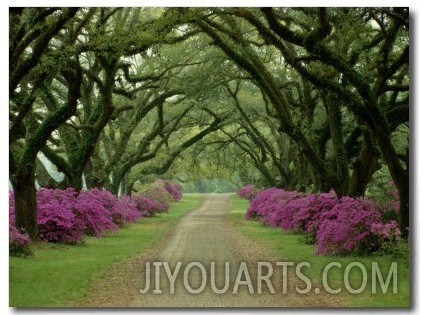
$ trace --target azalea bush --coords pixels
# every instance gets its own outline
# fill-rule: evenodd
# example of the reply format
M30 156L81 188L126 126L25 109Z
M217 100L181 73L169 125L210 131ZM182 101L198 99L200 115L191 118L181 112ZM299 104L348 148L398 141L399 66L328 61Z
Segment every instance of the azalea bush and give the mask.
M163 204L158 201L139 194L136 194L131 197L131 201L135 204L138 211L143 217L146 217L154 215L156 213L163 212Z
M73 207L74 212L77 218L83 220L86 226L84 234L99 237L101 237L103 232L108 231L118 232L118 225L114 223L111 215L117 202L117 198L109 192L105 190L92 189L85 191L81 191L75 200L75 203Z
M381 216L380 212L376 211L374 203L370 200L362 198L343 197L332 209L324 214L324 218L321 222L316 236L317 254L327 254L340 255L355 251L360 254L376 251L379 245L378 238L372 231L372 225L381 222Z
M260 191L250 202L249 208L247 209L246 216L247 219L257 219L266 218L270 212L276 208L271 205L277 200L277 194L283 192L283 189L273 188L274 187Z
M380 222L373 223L371 226L371 232L386 241L397 241L400 237L401 233L399 229L396 221L391 221L386 223Z
M263 223L274 227L279 226L284 229L291 229L293 222L293 214L296 208L294 204L290 205L288 204L292 201L304 195L295 191L287 191L283 189L275 188L270 188L258 192L255 198L251 202L246 215L247 219L258 218Z
M70 188L64 190L58 189L48 189L42 188L37 191L37 214L39 233L39 238L45 241L75 244L79 242L83 239L87 226L86 218L78 214L78 211L75 211L76 199L76 193L74 189Z
M398 215L400 207L400 202L399 193L393 182L389 180L386 190L387 194L387 198L377 204L376 205L377 209L382 215L382 219L384 222L397 221L398 219Z
M42 188L37 191L37 206L38 236L40 240L49 242L75 244L81 242L85 235L100 237L105 233L112 232L117 232L119 228L144 216L149 216L155 211L163 211L163 206L160 202L149 199L149 203L144 203L147 207L143 208L128 196L118 198L108 191L103 189L91 189L77 193L73 188L61 189L50 189ZM30 241L27 235L15 227L14 193L10 190L9 197L9 246L11 255L28 252Z
M122 227L128 223L135 222L139 219L146 216L143 212L139 211L136 203L132 200L130 196L123 196L118 199L113 208L110 212L113 222Z
M180 201L182 198L182 187L180 184L172 182L171 180L165 180L161 179L157 181L162 184L164 189L169 193L174 201Z
M351 253L363 254L372 253L397 243L401 240L399 229L395 220L390 220L386 213L392 211L396 211L398 201L394 190L390 192L392 199L384 205L377 205L371 200L364 198L343 197L339 200L333 191L326 193L306 194L295 191L288 191L278 188L268 188L257 193L251 201L246 213L246 219L257 219L266 225L300 233L304 236L300 240L310 244L317 244L316 254L333 255L343 255ZM239 193L243 198L248 195L249 187Z
M96 227L92 227L98 232L93 233L97 236L102 231L117 231L118 226L123 226L129 222L133 222L142 217L142 214L137 209L136 204L132 202L128 196L125 196L118 198L110 192L104 189L98 189L94 188L86 191L81 191L79 195L78 195L76 207L80 211L87 217L87 224L92 225L92 220L90 220L89 215L92 215L94 219L98 217L98 222Z
M15 223L14 200L14 195L13 191L9 191L9 254L13 256L27 256L32 254L31 245L31 241L28 235L23 231L15 227Z
M255 186L251 185L247 185L240 188L236 191L237 195L242 199L245 199L250 201L254 199L256 195L259 191Z
M139 191L139 194L146 198L153 200L159 203L161 207L155 207L153 212L149 213L151 214L168 212L170 206L169 202L172 198L171 194L164 188L162 181L158 180L153 183L142 186Z
M338 202L336 195L333 191L329 193L323 193L309 194L297 200L297 204L300 205L298 210L293 215L293 229L298 232L302 233L304 236L300 239L307 244L314 244L316 241L316 235L319 228L326 213L332 209Z
M23 231L18 230L14 225L14 223L9 223L9 255L16 256L28 256L32 254L31 243L31 241L28 235Z
M52 189L42 188L37 191L37 204L38 236L40 240L48 242L74 244L81 242L85 235L100 237L105 233L118 232L120 227L124 227L127 223L134 222L143 217L148 217L160 212L169 212L169 200L179 201L182 197L182 186L174 183L169 180L159 180L145 188L142 195L126 196L118 198L110 192L104 189L93 189L76 192L73 188L61 189ZM14 193L10 190L9 195L9 249L10 255L27 255L31 253L31 241L27 234L15 227Z

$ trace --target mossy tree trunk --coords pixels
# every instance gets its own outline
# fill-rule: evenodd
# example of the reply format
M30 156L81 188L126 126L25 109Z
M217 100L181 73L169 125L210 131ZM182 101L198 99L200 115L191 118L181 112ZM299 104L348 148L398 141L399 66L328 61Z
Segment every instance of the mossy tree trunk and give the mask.
M29 163L25 167L21 168L12 176L11 180L14 192L15 216L15 223L16 227L20 228L28 234L31 239L37 239L38 235L38 231L37 214L35 176L35 167L34 163Z

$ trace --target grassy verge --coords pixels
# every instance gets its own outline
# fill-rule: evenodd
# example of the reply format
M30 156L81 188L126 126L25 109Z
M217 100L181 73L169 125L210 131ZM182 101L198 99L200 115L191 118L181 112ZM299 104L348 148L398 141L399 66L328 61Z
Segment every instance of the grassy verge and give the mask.
M347 305L338 305L352 307L409 307L410 303L409 294L409 263L407 259L395 259L389 256L377 256L359 257L355 256L341 257L314 255L316 248L312 245L306 245L298 241L301 236L264 226L259 221L246 221L245 213L249 203L234 196L232 197L231 223L245 235L249 238L274 251L281 261L298 263L303 262L310 262L311 268L303 267L300 271L313 282L313 290L317 286L320 290L324 290L323 281L323 270L329 263L336 262L341 263L341 268L334 266L329 270L327 284L333 289L342 288L339 294L344 295ZM386 293L383 294L379 280L375 282L376 293L372 294L372 262L376 263L381 272L383 281L389 284ZM393 262L397 262L397 293L393 292L394 283L392 278L388 283L387 276ZM353 290L359 290L364 283L362 292L355 294L349 293L344 283L344 274L347 274L348 283ZM358 264L362 264L367 272L362 272ZM362 281L365 273L367 274L367 282ZM347 266L352 267L348 273ZM357 263L355 267L352 263ZM373 268L375 272L377 268Z
M201 194L185 194L183 200L177 203L172 203L169 213L146 219L120 230L119 233L106 235L99 239L92 237L87 237L83 245L73 245L37 244L34 249L34 256L27 258L9 257L9 307L57 307L68 306L83 298L92 279L104 276L105 268L111 264L150 249L156 245L176 223L178 218L197 206L201 198Z

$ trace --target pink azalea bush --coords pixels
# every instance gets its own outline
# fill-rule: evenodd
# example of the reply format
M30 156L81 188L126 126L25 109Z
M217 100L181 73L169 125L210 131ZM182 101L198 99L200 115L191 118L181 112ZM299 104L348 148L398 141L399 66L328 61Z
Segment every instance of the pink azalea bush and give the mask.
M324 218L321 222L316 236L317 254L327 254L336 255L345 254L354 251L361 253L371 252L377 249L378 243L375 235L371 233L371 228L373 224L381 222L381 213L375 210L375 205L371 200L360 198L343 197L331 210L324 214Z
M28 235L23 231L18 230L15 226L14 224L9 224L9 254L13 256L27 256L32 254L31 245L31 241Z
M50 189L42 188L37 191L37 213L38 227L40 240L50 242L74 244L81 242L85 235L92 235L100 238L104 232L116 232L123 226L129 222L133 222L144 216L148 216L155 211L163 211L164 205L157 201L150 199L146 208L141 207L128 196L118 198L108 191L103 189L92 189L78 193L73 188L61 189ZM9 242L11 254L17 254L22 247L21 252L25 252L30 243L29 237L15 227L14 194L12 190L9 194Z
M246 213L246 219L259 219L263 217L265 218L273 209L272 205L277 198L276 196L284 190L272 187L261 191L256 195L254 199L252 199Z
M136 203L132 201L130 196L123 196L117 200L113 208L110 212L113 222L122 227L128 223L134 222L141 218L145 216L142 212L138 210Z
M180 184L176 183L175 183L170 180L159 179L158 182L162 184L164 189L171 195L173 200L176 201L180 201L182 198L182 187Z
M376 205L378 211L382 213L382 215L383 221L388 222L394 220L394 221L398 220L398 215L400 208L400 202L399 193L393 182L394 181L389 181L387 186L387 199L382 201L377 204Z
M78 195L76 207L87 215L91 212L97 219L98 223L96 224L99 226L94 228L96 237L103 230L117 231L118 226L124 226L126 223L135 221L143 215L137 210L136 204L132 202L128 196L123 196L122 198L118 198L110 192L104 189L98 189L94 188L86 191L81 191L79 195ZM87 220L87 223L92 223L91 220Z
M382 239L388 241L395 241L399 240L401 233L398 227L397 222L392 220L393 221L385 222L387 223L379 222L373 223L371 226L371 232L375 235L379 236Z
M158 201L139 194L135 194L137 195L133 195L131 201L135 204L137 209L142 216L145 217L151 216L155 214L156 213L163 212L163 204Z
M297 202L301 205L296 213L293 214L293 226L294 230L306 233L311 235L315 235L320 225L325 213L333 208L337 204L338 200L334 191L329 193L323 193L309 194L304 197L298 199Z
M274 227L279 226L283 229L291 229L293 224L293 213L297 210L295 203L289 204L294 200L304 195L295 191L288 191L277 188L269 188L257 193L256 197L251 202L246 215L247 219L258 218L263 223Z
M246 213L246 219L258 219L264 224L270 226L301 233L305 236L304 240L308 243L315 243L317 247L316 254L333 255L341 255L352 253L365 254L376 251L390 242L400 240L400 232L395 220L386 220L382 214L397 204L395 193L392 193L392 201L384 207L377 206L373 201L365 198L359 198L343 197L340 201L333 191L327 193L305 194L294 191L287 191L277 188L268 188L257 193L251 201Z
M254 199L256 195L259 191L255 186L251 185L247 185L238 189L236 193L241 199L245 199L250 201Z
M149 214L151 214L168 212L170 206L169 201L172 197L169 192L165 189L160 181L156 181L156 182L150 185L143 187L142 191L139 193L144 197L153 200L159 203L161 207L158 207L154 206L154 211Z
M117 200L113 194L105 190L92 189L85 191L81 191L75 200L75 203L73 207L74 212L77 217L83 220L86 226L84 234L89 235L93 235L97 237L101 237L103 231L111 231L118 232L118 226L113 222L111 213Z
M299 199L304 195L295 191L285 191L280 197L275 205L276 209L272 213L270 216L270 225L273 227L279 227L283 230L294 230L294 215L301 209L302 205L301 201Z
M87 224L85 218L78 215L75 211L76 197L76 193L74 189L68 188L64 190L58 189L47 189L43 188L37 191L37 206L38 210L37 214L39 233L40 239L45 241L75 244L81 241L87 228Z
M14 195L13 191L9 191L9 254L13 256L27 256L32 254L31 245L31 241L29 237L25 232L18 229L15 225L14 201Z

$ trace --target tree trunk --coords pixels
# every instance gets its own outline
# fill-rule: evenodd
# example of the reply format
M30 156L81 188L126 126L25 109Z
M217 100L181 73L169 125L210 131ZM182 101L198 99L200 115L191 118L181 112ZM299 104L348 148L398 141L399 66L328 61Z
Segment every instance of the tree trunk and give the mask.
M70 174L69 179L69 186L75 189L75 191L79 192L82 190L83 186L83 181L82 177L83 171L81 170L76 170Z
M336 165L336 172L338 179L339 184L337 188L333 187L336 191L338 196L343 196L347 194L347 190L349 181L349 173L346 149L343 142L342 129L340 106L337 99L335 95L330 94L324 98L326 105L327 112L330 130L331 138L333 145L334 152Z
M30 238L34 240L38 238L37 206L36 201L35 171L35 165L33 164L21 170L12 178L12 184L14 192L15 210L15 214L16 220L15 224L18 229L21 228L28 234Z
M134 183L135 185L135 181L129 181L131 182L127 183L126 187L126 191L125 191L124 195L131 196L132 196L133 189Z
M123 172L123 168L119 168L118 170L113 172L112 175L112 181L108 183L107 187L109 191L115 195L116 196L118 196L120 189L121 183L125 176L125 173Z
M292 178L293 177L297 177L296 179L291 179L292 183L296 185L298 190L302 192L306 191L308 179L307 168L308 170L308 163L306 157L300 152L299 151L298 158L298 169L297 173L298 177L291 173Z
M367 185L371 179L372 175L380 168L379 160L379 156L374 147L374 141L369 130L363 128L362 134L362 138L363 138L361 147L358 158L352 161L353 172L350 178L348 189L348 195L355 197L364 196Z
M119 191L119 196L125 195L127 191L127 175L125 174L122 179L120 184Z
M95 167L94 166L92 161L91 160L85 165L84 170L84 172L86 184L88 189L93 188L97 188L101 189L101 188L105 187L106 184L104 180L104 176L100 176L98 175L100 171L99 168Z
M385 124L375 124L375 133L384 158L386 161L392 178L399 193L400 200L399 223L399 227L403 236L408 237L409 217L409 181L408 168L403 168L391 141L389 131Z

